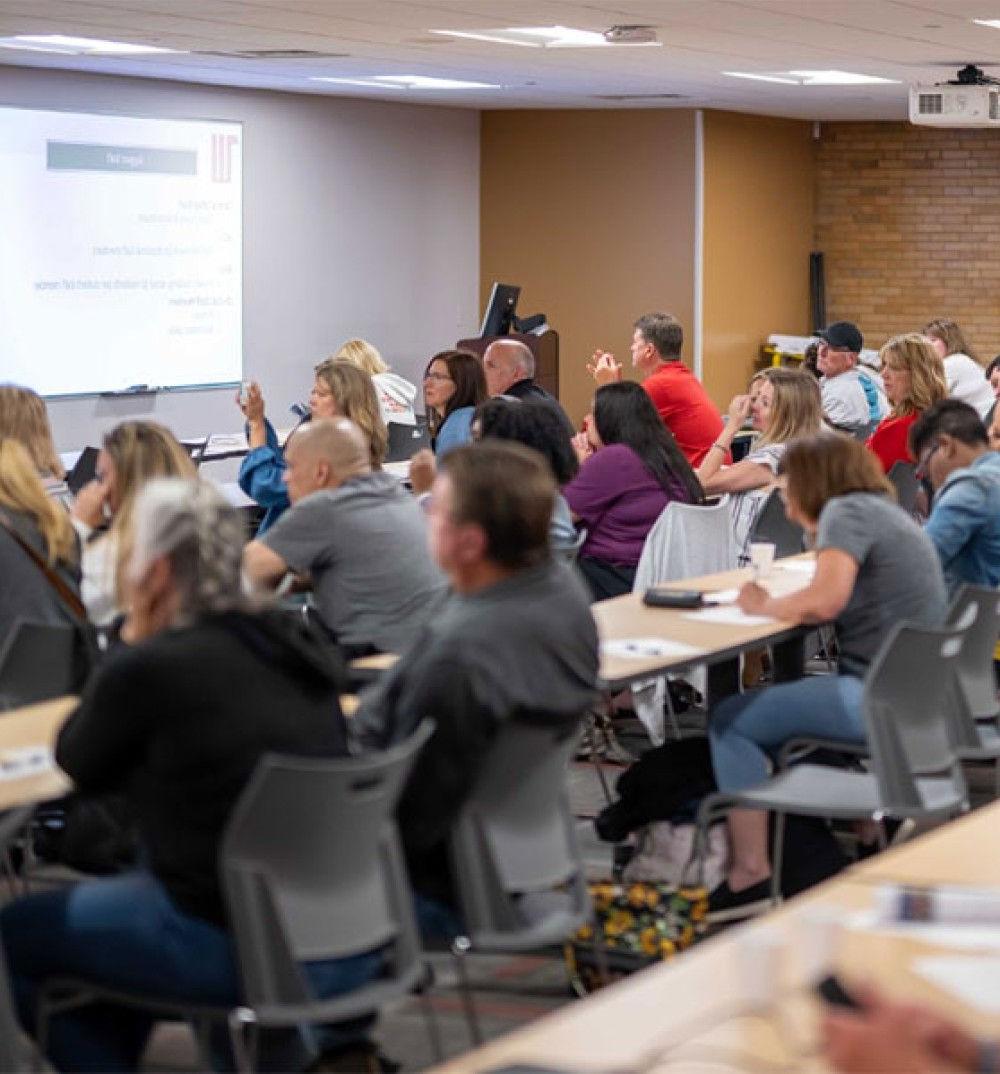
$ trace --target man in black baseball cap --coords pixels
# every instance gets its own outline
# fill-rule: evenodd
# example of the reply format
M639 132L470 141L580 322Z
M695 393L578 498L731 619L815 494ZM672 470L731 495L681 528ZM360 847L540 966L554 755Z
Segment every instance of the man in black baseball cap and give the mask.
M856 368L863 341L862 333L854 323L839 320L816 334L820 341L817 357L817 367L822 375L820 383L824 416L828 423L835 427L855 434L865 432L883 417L888 407L883 395L873 380L861 376Z

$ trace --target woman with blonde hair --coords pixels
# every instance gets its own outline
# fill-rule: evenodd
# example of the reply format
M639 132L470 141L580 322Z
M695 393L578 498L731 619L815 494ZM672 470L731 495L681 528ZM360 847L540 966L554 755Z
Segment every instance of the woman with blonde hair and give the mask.
M817 435L822 427L821 393L816 379L805 371L781 368L765 370L751 381L751 395L737 395L730 404L728 419L723 431L695 472L708 495L731 494L731 511L738 554L738 565L749 563L749 542L754 523L773 484L788 443L801 437ZM732 443L748 414L760 436L746 457L733 465L723 465Z
M837 642L838 674L808 677L727 698L713 709L708 724L712 760L719 791L736 793L766 780L769 762L790 738L809 737L865 743L865 728L862 710L863 679L882 642L895 625L904 621L927 627L940 626L946 611L946 593L940 560L928 536L894 501L892 487L874 458L855 438L827 433L789 443L782 461L788 517L812 536L816 553L816 571L808 586L790 595L776 597L755 583L742 586L737 602L746 614L770 616L796 625L833 622ZM765 812L738 809L728 814L731 853L727 878L710 896L710 911L720 921L768 897L770 871Z
M73 613L34 558L39 557L73 594L78 596L80 585L78 542L66 511L46 494L34 458L20 439L0 439L0 613L0 649L18 620L57 625L72 625L75 621Z
M21 443L31 459L48 495L68 503L70 496L64 481L65 472L54 446L49 419L44 401L32 389L12 384L1 384L0 389L0 438L11 438Z
M116 426L105 436L97 459L95 480L80 490L72 510L73 522L84 543L82 562L82 597L92 621L99 626L108 624L129 607L125 570L132 552L134 507L138 495L150 480L160 477L194 477L196 472L189 455L167 428L153 422L127 421ZM109 527L102 534L96 531L107 522Z
M417 391L416 386L390 370L377 349L366 340L355 338L345 342L334 356L335 360L348 361L370 376L376 393L383 420L386 425L393 423L413 426L417 423L413 405Z
M922 332L942 361L949 396L971 405L983 419L994 406L995 396L981 364L955 321L941 318L933 320L924 326Z
M348 418L361 428L370 445L372 470L380 470L388 449L388 435L372 380L356 365L341 358L328 358L314 367L315 381L309 396L309 414L304 420L342 416ZM266 510L257 532L266 532L290 505L284 478L286 466L283 447L272 424L265 416L265 403L259 384L252 382L246 401L236 399L247 420L247 433L250 450L241 465L238 480L242 491Z
M867 442L867 446L878 458L887 474L896 462L912 463L908 448L909 431L921 413L933 404L945 398L948 393L942 360L923 334L909 333L890 338L881 348L879 355L886 396L892 405L891 413L881 421Z

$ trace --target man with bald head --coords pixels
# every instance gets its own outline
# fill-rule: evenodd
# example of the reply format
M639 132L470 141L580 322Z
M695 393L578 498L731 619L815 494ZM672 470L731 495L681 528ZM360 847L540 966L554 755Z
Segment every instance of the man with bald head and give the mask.
M558 400L535 382L535 359L530 349L521 341L502 337L489 344L483 356L483 365L490 397L507 396L522 400L539 401L551 406L559 415L571 438L576 431Z
M444 588L444 578L427 551L424 515L415 500L392 475L371 469L368 442L359 428L345 417L318 419L301 428L287 446L285 479L291 507L266 534L248 544L244 554L244 570L254 586L274 588L287 572L311 575L318 614L349 657L375 651L402 652L423 625Z

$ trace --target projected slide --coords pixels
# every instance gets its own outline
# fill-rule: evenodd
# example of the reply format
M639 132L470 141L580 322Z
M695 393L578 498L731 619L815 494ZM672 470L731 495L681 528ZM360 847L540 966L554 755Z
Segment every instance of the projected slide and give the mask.
M236 123L168 120L0 108L0 380L25 384L45 395L119 391L138 386L177 387L239 381L242 367L242 126Z

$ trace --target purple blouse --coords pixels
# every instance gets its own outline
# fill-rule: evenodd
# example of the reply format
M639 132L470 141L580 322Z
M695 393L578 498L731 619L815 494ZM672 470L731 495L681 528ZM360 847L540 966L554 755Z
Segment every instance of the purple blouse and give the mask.
M635 452L625 444L611 444L600 449L583 463L577 475L562 491L571 508L587 529L588 535L580 553L619 566L637 567L646 536L661 513L672 499L687 502L691 499L683 485L678 481L671 493L665 491Z

